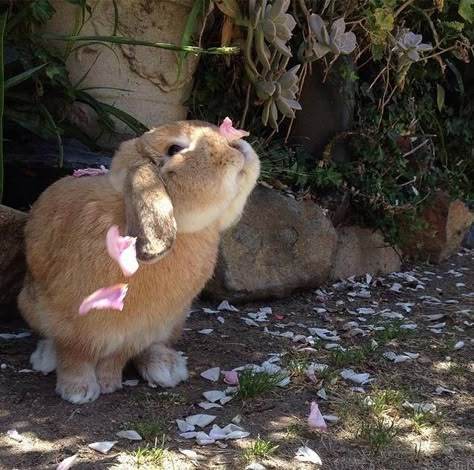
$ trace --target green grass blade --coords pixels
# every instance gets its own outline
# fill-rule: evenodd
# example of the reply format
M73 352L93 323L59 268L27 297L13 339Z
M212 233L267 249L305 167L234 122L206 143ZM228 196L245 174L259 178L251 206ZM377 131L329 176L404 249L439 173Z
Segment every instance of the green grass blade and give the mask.
M144 124L124 111L111 105L101 102L100 104L106 112L118 119L124 123L132 130L137 134L141 134L149 130Z
M5 29L7 18L7 12L3 12L0 16L0 203L3 197L4 179L3 152L3 125L4 103L4 41Z
M33 76L38 72L48 65L46 63L39 66L30 69L24 72L14 76L4 81L4 90L8 89L17 85L27 80Z
M190 45L191 36L195 28L198 14L200 10L204 5L204 0L195 1L191 11L187 19L183 33L181 46L185 47ZM177 84L181 78L184 61L186 57L186 52L180 52L178 59Z
M141 40L137 40L125 37L113 36L68 36L51 33L39 33L31 35L32 37L43 40L54 40L70 42L85 41L100 41L115 44L120 44L135 45L158 48L179 52L186 52L194 54L228 55L234 55L240 53L240 49L237 47L216 47L205 49L194 46L178 46L173 44L160 42L153 42Z

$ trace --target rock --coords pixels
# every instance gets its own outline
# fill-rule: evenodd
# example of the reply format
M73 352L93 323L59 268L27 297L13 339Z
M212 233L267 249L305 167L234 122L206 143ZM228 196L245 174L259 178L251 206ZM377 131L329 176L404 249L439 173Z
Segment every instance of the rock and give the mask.
M464 203L459 200L453 200L446 192L438 192L422 212L421 217L425 225L421 232L413 234L414 239L406 251L409 256L416 259L438 263L448 258L458 251L465 236L474 221L474 214Z
M182 64L181 74L176 73L180 54L165 49L124 44L109 44L107 48L97 41L89 41L86 46L69 55L66 64L71 82L76 83L81 79L81 88L89 88L88 93L99 101L116 107L132 116L149 128L186 118L187 109L184 105L190 94L198 59L197 55L189 54ZM194 2L190 0L153 0L141 1L119 0L94 0L87 2L93 11L77 33L81 36L110 36L116 27L120 36L146 41L180 44L186 28L186 23ZM90 107L76 101L73 105L54 103L88 135L113 148L118 142L135 136L121 121L115 121L115 133L104 137L98 124L98 120ZM81 14L81 2L66 2L62 0L52 0L51 3L56 12L48 22L40 27L40 32L69 35L77 29L76 20ZM50 45L58 49L68 47L66 43L51 40Z
M474 249L474 224L472 224L470 228L467 232L463 240L462 245L464 247L470 249Z
M224 235L221 244L219 257L214 276L205 289L204 295L232 301L243 301L272 298L280 298L288 295L297 288L312 288L321 285L328 277L334 260L337 238L335 229L320 207L310 201L299 202L270 189L258 186L251 195L241 220L236 226Z
M25 265L23 243L23 231L24 225L27 219L27 214L13 209L6 206L0 205L0 305L4 306L14 303L19 292L22 286L25 269Z
M383 274L400 270L401 264L400 258L396 251L385 242L383 235L379 232L371 229L354 226L347 226L338 229L338 240L335 261L333 268L330 275L330 279L344 279L353 275L360 276L368 273L372 275Z

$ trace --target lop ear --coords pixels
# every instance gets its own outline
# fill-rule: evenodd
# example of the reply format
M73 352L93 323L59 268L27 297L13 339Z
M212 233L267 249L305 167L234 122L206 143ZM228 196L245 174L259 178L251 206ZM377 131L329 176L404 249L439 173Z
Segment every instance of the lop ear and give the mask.
M168 195L163 181L154 163L150 162L145 162L132 167L128 172L125 178L125 185L124 189L126 209L127 235L137 237L136 247L138 260L144 263L152 263L157 261L165 255L171 248L175 240L177 230L172 203Z

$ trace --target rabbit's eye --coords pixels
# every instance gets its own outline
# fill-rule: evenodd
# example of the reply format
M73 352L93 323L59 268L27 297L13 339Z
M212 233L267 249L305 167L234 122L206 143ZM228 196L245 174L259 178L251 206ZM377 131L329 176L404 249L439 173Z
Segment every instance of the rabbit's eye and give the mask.
M172 156L184 150L184 147L183 147L179 145L172 145L168 148L167 152L167 156Z

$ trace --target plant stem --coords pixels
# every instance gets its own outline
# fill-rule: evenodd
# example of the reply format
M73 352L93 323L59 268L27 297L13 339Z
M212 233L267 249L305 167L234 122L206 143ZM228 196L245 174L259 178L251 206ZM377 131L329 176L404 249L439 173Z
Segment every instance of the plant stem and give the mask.
M241 120L240 126L241 128L245 128L245 122L249 106L251 91L252 84L250 82L247 87L246 99L245 104L245 108L244 108Z
M141 40L137 40L125 37L113 36L67 36L51 33L40 33L32 35L36 38L44 40L55 40L71 42L80 41L100 41L109 43L135 45L149 47L159 48L172 51L181 52L187 52L193 54L226 55L235 55L241 52L238 47L214 47L206 49L194 46L178 46L170 43L152 42Z

